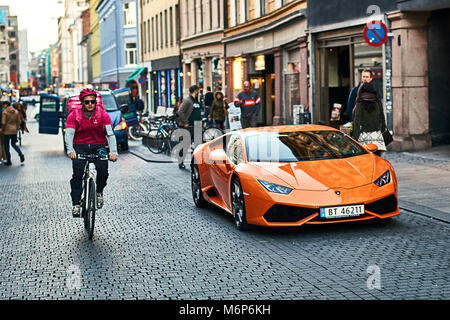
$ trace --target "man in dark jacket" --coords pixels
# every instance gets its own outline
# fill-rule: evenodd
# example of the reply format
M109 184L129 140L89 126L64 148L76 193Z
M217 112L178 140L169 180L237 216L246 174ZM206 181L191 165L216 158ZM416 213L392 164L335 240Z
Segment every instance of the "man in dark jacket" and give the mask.
M241 111L241 122L242 128L256 127L256 119L259 112L260 106L260 98L257 92L251 89L250 81L244 81L243 86L243 91L238 94L234 101L236 107L240 107Z
M183 128L189 129L192 139L194 131L194 122L202 120L200 103L198 101L199 87L196 85L192 85L189 89L189 96L183 100L177 113L178 116L177 121L180 127ZM179 160L178 164L181 169L185 168L183 162L186 155L181 151Z
M349 118L349 121L353 121L353 110L356 104L356 100L357 94L361 84L367 82L371 82L372 80L372 74L371 70L365 68L362 72L362 81L361 81L354 87L352 89L349 96L347 106L346 112Z
M205 118L209 118L209 116L210 110L214 100L214 95L212 91L210 86L208 86L207 89L207 91L204 98L205 109L204 116ZM209 126L212 125L211 121L208 121L207 125Z

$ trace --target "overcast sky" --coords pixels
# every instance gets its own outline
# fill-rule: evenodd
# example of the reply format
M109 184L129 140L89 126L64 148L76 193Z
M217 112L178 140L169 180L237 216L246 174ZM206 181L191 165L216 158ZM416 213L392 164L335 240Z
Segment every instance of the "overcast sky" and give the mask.
M64 14L64 1L60 1L63 3L58 3L58 0L0 0L0 5L9 5L11 15L17 15L18 17L19 30L27 29L28 43L28 50L31 52L38 51L48 47L49 45L57 42L58 37L57 18Z

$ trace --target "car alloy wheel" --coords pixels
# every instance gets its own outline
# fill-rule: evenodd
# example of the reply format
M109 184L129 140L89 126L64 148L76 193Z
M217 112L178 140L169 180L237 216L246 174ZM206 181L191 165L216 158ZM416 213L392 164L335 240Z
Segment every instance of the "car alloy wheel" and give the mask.
M206 201L204 199L201 188L200 175L198 167L195 163L191 167L191 186L193 198L194 202L197 207L203 207L206 205Z
M241 185L238 178L233 179L231 194L232 198L232 209L236 227L242 231L248 230L248 225L246 220L245 205L244 196Z

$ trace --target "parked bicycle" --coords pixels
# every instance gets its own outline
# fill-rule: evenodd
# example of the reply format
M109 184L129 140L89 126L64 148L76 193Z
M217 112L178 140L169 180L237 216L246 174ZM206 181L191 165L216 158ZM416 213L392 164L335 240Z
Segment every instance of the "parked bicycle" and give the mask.
M82 196L80 204L81 206L81 216L84 222L84 226L87 232L89 240L91 240L93 236L95 221L96 210L97 206L96 185L96 180L97 174L95 165L94 161L98 159L108 161L108 154L106 152L99 154L77 154L77 158L83 160L87 160L84 171L82 187Z
M138 114L138 117L139 123L134 126L129 126L128 129L128 134L130 138L136 141L138 141L142 140L143 136L147 136L151 127L149 118Z

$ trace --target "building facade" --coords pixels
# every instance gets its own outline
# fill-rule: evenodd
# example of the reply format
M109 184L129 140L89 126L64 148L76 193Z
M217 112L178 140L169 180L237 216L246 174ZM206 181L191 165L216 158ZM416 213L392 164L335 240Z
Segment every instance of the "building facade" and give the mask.
M19 37L18 25L18 21L17 16L8 16L8 32L9 54L10 81L10 85L15 88L17 88L19 81L19 76L20 78L19 71L20 66L19 63L19 42L18 35Z
M98 6L99 0L89 0L89 7L90 29L90 51L89 53L91 57L91 65L92 83L99 83L101 75L101 66L100 43L100 34L98 12L97 14L96 7Z
M100 0L96 8L99 20L101 68L101 75L100 82L112 89L123 87L127 85L126 81L130 74L135 71L138 65L137 21L136 0Z
M362 69L372 69L374 83L382 99L388 128L394 134L394 141L390 147L394 150L415 150L428 148L432 145L450 141L450 109L448 105L448 91L442 86L449 83L448 69L449 39L444 30L449 26L449 15L450 1L433 1L419 0L395 1L381 0L374 6L370 0L352 1L349 5L343 6L341 1L333 0L308 2L308 27L310 35L310 74L312 81L310 92L313 117L313 122L320 122L338 127L341 123L330 120L332 106L336 103L341 104L345 111L349 92L361 79ZM364 38L364 27L372 20L380 20L386 24L389 30L387 42L381 46L370 46Z
M306 1L300 0L283 1L279 0L256 1L240 0L233 1L227 0L227 23L222 41L225 46L226 93L227 97L234 98L242 89L243 80L249 80L253 88L259 95L261 99L261 108L257 120L258 125L274 125L286 123L293 123L293 113L294 107L302 104L308 109L308 90L306 20Z
M5 91L9 89L10 74L9 61L9 51L8 30L8 26L9 6L0 6L0 86L2 87L2 91L5 90Z
M175 105L177 100L182 96L182 71L180 51L180 15L179 0L173 0L161 1L155 0L139 0L138 20L140 35L139 39L140 43L141 69L147 76L147 89L148 95L147 99L150 110L155 111L158 106L170 107Z
M223 0L187 0L185 1L180 1L181 25L181 46L183 73L183 80L184 96L188 95L188 88L193 84L197 84L201 90L211 87L214 92L224 90L225 76L224 67L225 63L224 54L224 45L222 41L226 14L225 16L224 4L227 2Z

